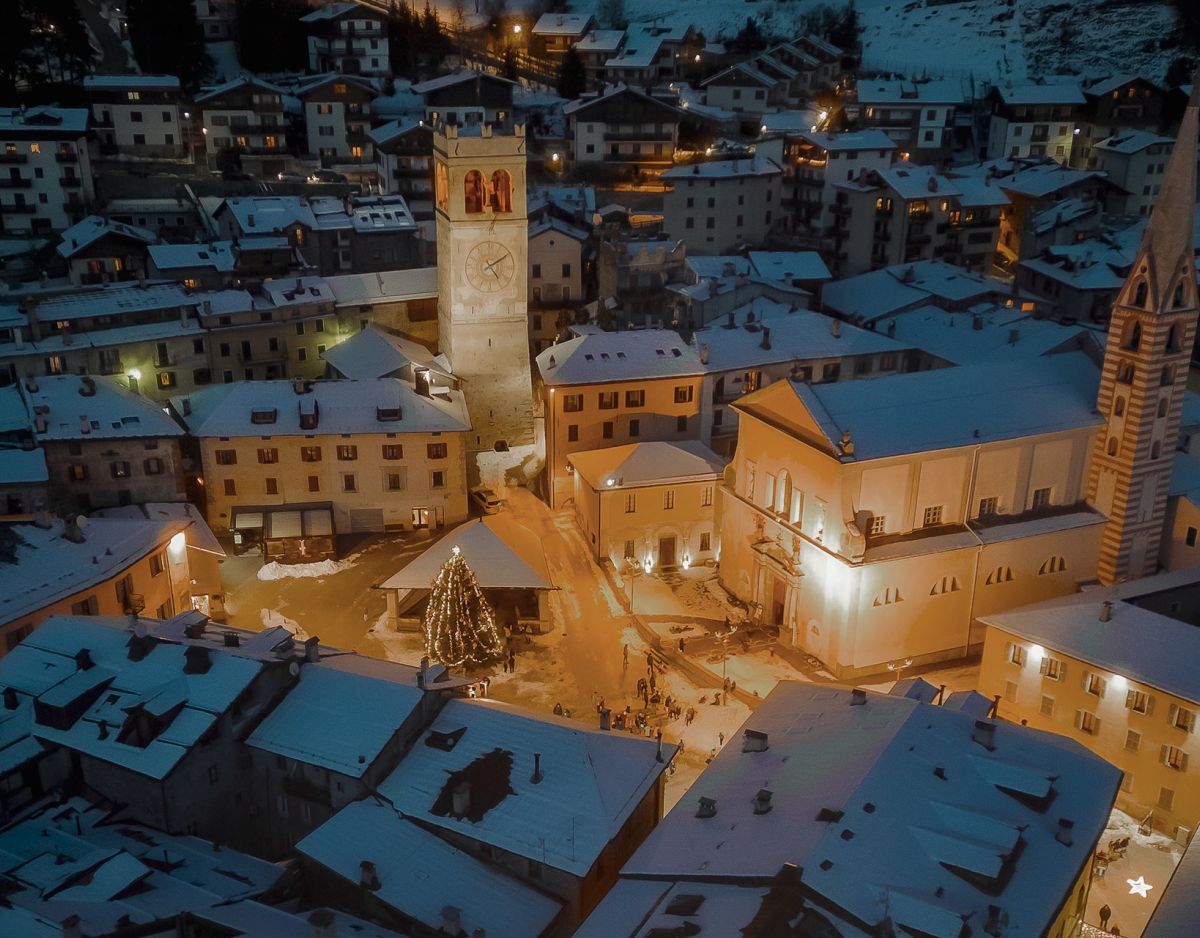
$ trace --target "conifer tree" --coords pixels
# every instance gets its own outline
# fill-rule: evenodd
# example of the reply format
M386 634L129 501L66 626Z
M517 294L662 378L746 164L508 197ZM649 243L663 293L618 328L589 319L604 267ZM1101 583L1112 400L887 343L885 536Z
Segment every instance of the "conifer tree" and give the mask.
M493 611L459 548L455 546L433 583L426 610L423 626L426 648L431 657L447 665L477 667L500 659L503 654L503 644Z

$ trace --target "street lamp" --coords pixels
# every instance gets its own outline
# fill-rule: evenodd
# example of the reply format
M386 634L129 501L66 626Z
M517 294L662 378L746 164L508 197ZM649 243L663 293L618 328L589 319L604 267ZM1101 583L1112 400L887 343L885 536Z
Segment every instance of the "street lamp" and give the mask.
M896 681L899 682L904 669L912 666L913 662L911 658L907 658L902 662L889 662L887 666L888 670L896 675Z

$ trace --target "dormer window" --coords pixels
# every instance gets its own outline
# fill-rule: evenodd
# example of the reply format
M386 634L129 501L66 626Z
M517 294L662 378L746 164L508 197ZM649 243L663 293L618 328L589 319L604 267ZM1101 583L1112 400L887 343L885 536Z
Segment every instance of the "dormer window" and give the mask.
M267 424L275 424L277 417L277 410L273 408L268 410L251 410L251 420L252 424L260 425Z
M377 421L382 422L393 422L401 420L402 414L401 409L398 405L397 407L377 407L376 412Z

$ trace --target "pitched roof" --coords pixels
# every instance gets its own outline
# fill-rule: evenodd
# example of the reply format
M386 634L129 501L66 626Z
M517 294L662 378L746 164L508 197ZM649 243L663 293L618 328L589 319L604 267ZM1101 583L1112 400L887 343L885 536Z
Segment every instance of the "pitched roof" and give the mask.
M374 668L372 673L360 673L353 655L331 656L302 667L297 683L246 740L250 746L355 778L361 778L421 702L425 692L416 686L416 668L388 662Z
M1120 771L1070 739L1001 721L985 721L989 745L975 741L977 717L970 712L926 704L912 698L782 681L742 727L763 736L725 747L623 868L622 877L671 883L690 879L690 891L705 892L706 883L765 885L790 864L797 889L854 934L875 934L886 919L898 933L960 936L964 920L987 921L991 905L1003 911L1011 934L1040 934L1054 922L1106 824L1120 781ZM715 817L696 813L697 796L715 801ZM1060 818L1072 822L1073 836L1066 844L1057 837ZM1051 812L1030 803L1053 797ZM765 795L769 811L756 810Z
M428 590L455 548L460 550L465 561L474 573L480 586L485 589L554 589L541 543L530 531L506 514L468 521L451 530L403 568L379 585L380 589L413 589Z
M300 394L294 381L284 380L238 382L200 388L185 397L172 398L173 407L195 437L214 437L400 433L440 431L457 432L469 429L470 425L462 392L442 387L432 396L419 395L412 384L399 379L383 378L372 380L331 379L302 383ZM301 426L301 413L316 415L315 426Z
M435 361L433 354L420 344L372 325L330 348L323 355L325 361L344 378L367 380L385 377L398 377L412 365L444 371Z
M616 332L595 332L573 338L543 350L535 359L543 381L548 386L556 386L645 379L669 379L674 377L699 376L705 371L695 350L673 330L650 329Z
M659 762L656 745L648 740L582 728L580 724L563 719L543 718L496 703L455 699L448 702L434 722L409 751L396 770L379 784L378 792L405 815L434 828L467 833L471 838L578 876L586 874L666 768L673 746ZM447 808L447 785L459 772L471 780L469 813L458 819ZM540 754L540 780L533 781L535 754Z
M296 850L357 888L361 881L361 863L372 862L380 887L372 890L372 900L390 907L419 923L431 933L442 928L444 908L453 907L466 934L479 929L496 936L532 936L544 934L562 910L561 903L451 845L398 814L392 807L371 796L344 808L298 843Z
M674 167L663 172L661 178L670 180L735 178L753 176L772 176L781 174L782 170L776 163L767 157L756 156L749 158L713 161Z
M1099 371L1085 354L1074 352L1047 358L966 366L882 377L867 381L852 381L812 385L791 381L774 383L732 405L737 410L763 418L802 439L811 439L804 414L822 433L821 446L833 454L846 433L854 444L854 459L864 460L947 449L1098 426L1103 422L1094 407Z
M130 225L93 214L88 216L61 233L61 242L57 247L57 253L66 258L70 258L89 247L102 238L110 235L151 245L159 241L158 236L150 230Z
M129 390L110 377L69 375L41 376L33 381L27 379L21 386L34 422L34 434L39 441L182 436L184 431L159 405ZM43 430L38 425L39 417L45 421Z
M593 490L606 490L613 487L624 489L661 484L692 482L717 479L723 471L725 462L700 441L650 441L572 453L568 457L568 461Z

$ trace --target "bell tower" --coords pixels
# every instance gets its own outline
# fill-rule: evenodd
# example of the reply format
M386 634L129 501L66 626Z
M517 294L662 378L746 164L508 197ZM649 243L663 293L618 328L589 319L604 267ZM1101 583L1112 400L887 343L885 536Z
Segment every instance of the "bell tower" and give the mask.
M532 388L528 333L528 228L526 198L526 160L524 126L517 125L507 132L491 125L465 127L438 125L433 138L435 205L438 253L438 313L439 347L464 385L472 425L467 448L474 454L533 443Z
M1196 84L1187 107L1140 248L1114 306L1109 328L1097 406L1107 425L1097 438L1089 475L1089 501L1109 518L1100 547L1098 577L1105 585L1153 574L1156 570L1190 359L1196 332L1198 307L1193 238L1196 191L1196 155L1200 86Z

